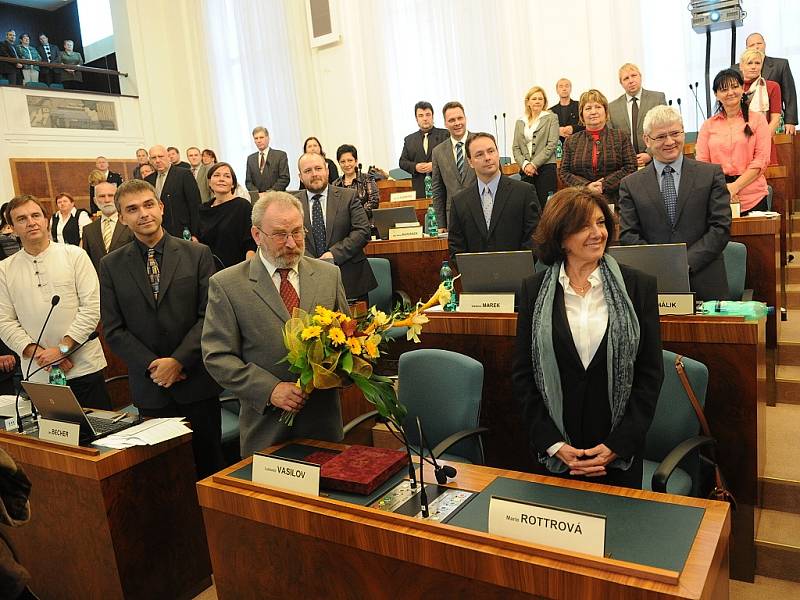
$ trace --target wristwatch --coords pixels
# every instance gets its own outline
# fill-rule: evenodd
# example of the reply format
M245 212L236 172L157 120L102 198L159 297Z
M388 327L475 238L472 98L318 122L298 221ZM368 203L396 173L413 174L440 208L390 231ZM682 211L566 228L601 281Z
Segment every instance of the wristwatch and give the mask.
M70 347L67 344L61 343L58 346L58 348L61 353L62 354L66 354L70 351Z

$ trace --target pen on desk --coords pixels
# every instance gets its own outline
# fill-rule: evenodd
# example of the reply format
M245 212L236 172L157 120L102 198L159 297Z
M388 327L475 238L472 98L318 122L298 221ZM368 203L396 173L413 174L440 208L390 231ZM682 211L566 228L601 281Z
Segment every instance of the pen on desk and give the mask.
M128 414L123 412L116 416L111 420L111 423L116 423L120 421L128 416Z

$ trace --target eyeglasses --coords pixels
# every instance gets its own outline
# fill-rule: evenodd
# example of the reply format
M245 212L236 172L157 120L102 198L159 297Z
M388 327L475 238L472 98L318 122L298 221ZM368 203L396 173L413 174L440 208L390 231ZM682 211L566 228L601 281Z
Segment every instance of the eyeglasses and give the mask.
M682 137L685 132L681 130L669 132L668 133L653 137L648 135L649 139L650 139L658 144L662 144L670 137L676 140Z
M257 229L265 236L271 239L278 244L285 244L290 235L296 243L300 243L308 232L305 227L293 231L289 233L283 232L277 232L270 234L266 233L260 227L256 226Z

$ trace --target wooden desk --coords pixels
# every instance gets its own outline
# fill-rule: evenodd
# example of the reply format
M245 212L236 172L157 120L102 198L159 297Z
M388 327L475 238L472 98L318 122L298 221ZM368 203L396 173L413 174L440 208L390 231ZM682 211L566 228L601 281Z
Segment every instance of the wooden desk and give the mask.
M754 535L756 527L755 507L759 505L759 477L763 474L764 456L764 411L766 399L766 378L765 321L747 322L740 318L695 317L661 317L663 347L703 362L709 368L709 386L706 403L706 412L711 429L719 444L719 460L731 490L739 501L739 509L733 516L733 544L731 574L738 579L753 581L755 565ZM519 419L519 409L512 390L511 373L516 332L516 314L428 313L430 321L424 328L418 345L401 339L390 346L389 359L398 359L401 353L420 348L440 348L459 352L480 361L484 367L484 386L480 424L490 430L483 436L487 465L529 472L533 470L533 460L528 451L528 439Z
M444 238L422 238L409 240L372 241L367 244L365 252L368 257L380 257L388 259L391 264L393 290L402 290L408 294L413 303L420 299L424 302L435 292L439 284L439 272L444 261L449 259L448 248L448 240Z
M411 178L406 180L379 180L375 182L379 190L379 203L386 203L390 201L391 194L397 192L404 192L411 191L413 187Z
M766 340L768 348L776 348L780 329L780 309L784 306L783 295L784 279L779 259L780 237L780 220L776 218L755 217L733 219L731 227L731 240L745 244L747 248L747 274L745 283L746 287L753 290L753 298L775 307L775 313L768 316L766 327Z
M792 201L789 195L790 181L788 168L785 166L771 166L767 168L766 175L767 183L773 188L772 210L780 213L780 245L781 267L787 265L788 240L788 219L792 209Z
M428 198L421 198L416 200L406 201L395 201L381 202L378 207L382 209L387 208L392 208L410 206L414 208L418 222L424 225L425 221L425 217L428 207L432 204L432 199Z
M456 487L480 492L498 476L559 486L607 492L661 502L702 507L706 510L683 570L680 574L612 559L598 559L496 537L481 532L388 513L329 498L308 496L279 490L227 476L250 462L250 458L196 484L206 526L219 600L250 598L366 598L381 599L437 597L497 600L601 598L643 598L665 600L671 598L723 599L728 597L728 563L729 507L716 502L567 481L459 463ZM425 479L434 474L426 467ZM337 446L310 442L325 447Z
M32 573L32 591L43 598L84 600L88 598L116 599L191 598L210 585L211 566L195 490L195 473L190 434L155 446L140 446L122 451L112 450L101 454L91 450L43 442L14 433L0 432L0 444L26 472L32 483L30 523L20 528L4 530L23 565Z

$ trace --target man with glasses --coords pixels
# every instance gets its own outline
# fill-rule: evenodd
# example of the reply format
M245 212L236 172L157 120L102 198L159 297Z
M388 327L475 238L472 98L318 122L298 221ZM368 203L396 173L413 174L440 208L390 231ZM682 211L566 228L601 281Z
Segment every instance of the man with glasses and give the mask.
M722 253L730 237L731 216L730 199L723 173L719 165L697 161L683 156L684 132L681 115L672 107L658 106L648 112L644 121L644 140L653 158L652 164L624 178L621 183L617 210L620 220L620 242L625 245L679 243L687 244L691 287L698 299L726 299L728 295L727 278Z
M105 256L100 262L101 310L104 331L109 348L127 363L131 399L142 415L148 417L186 417L193 432L192 441L198 479L205 477L224 467L221 439L220 388L207 372L202 360L200 343L206 309L209 277L214 273L213 258L209 247L169 235L162 226L164 204L157 198L155 188L146 181L134 179L119 186L114 199L119 218L134 235L133 241Z
M268 192L253 205L251 233L259 249L252 258L218 273L211 278L208 304L202 339L202 352L207 369L220 385L233 392L240 401L240 447L243 458L263 448L293 437L338 441L342 439L341 407L337 390L316 390L309 397L295 385L297 378L282 360L287 352L282 340L282 329L296 307L310 313L320 306L349 314L340 272L334 265L305 255L304 211L300 200L285 192ZM278 420L286 410L297 413L291 428Z

